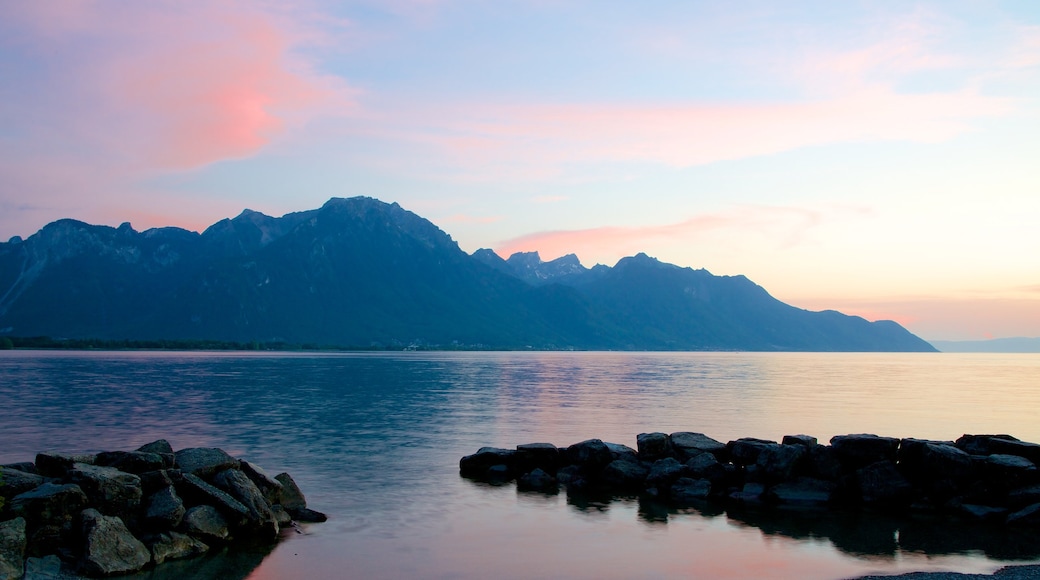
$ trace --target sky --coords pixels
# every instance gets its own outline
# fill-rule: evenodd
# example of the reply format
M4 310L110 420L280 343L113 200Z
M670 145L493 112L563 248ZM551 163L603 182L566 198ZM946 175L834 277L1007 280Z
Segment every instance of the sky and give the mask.
M208 1L41 0L0 2L0 239L30 236L49 222L65 217L114 226L129 221L138 230L171 225L199 231L246 208L276 216L319 207L331 197L367 196L400 204L444 229L467 252L490 247L505 258L516 251L538 251L545 261L573 252L586 267L642 252L676 265L747 277L792 306L896 321L928 341L1040 336L1040 3L1031 0L636 2L546 0Z

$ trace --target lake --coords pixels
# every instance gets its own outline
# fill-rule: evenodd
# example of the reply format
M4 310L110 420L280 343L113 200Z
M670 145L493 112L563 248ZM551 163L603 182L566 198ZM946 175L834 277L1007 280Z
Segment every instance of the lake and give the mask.
M1032 537L971 527L861 515L670 510L643 498L596 499L517 492L515 485L487 486L458 477L458 459L484 446L512 447L520 443L549 442L562 446L593 437L634 446L638 432L697 431L724 442L744 436L778 440L786 434L810 434L825 442L836 434L871 433L885 436L954 439L965 433L1005 433L1040 443L1040 354L592 353L413 353L367 354L0 351L0 463L31 460L38 451L88 452L132 448L166 437L176 449L212 445L258 464L270 473L289 471L306 494L310 505L331 517L287 538L268 555L233 555L180 574L217 578L233 567L241 578L759 578L839 579L862 574L921 570L992 571L1004 563L1040 562L1040 544Z

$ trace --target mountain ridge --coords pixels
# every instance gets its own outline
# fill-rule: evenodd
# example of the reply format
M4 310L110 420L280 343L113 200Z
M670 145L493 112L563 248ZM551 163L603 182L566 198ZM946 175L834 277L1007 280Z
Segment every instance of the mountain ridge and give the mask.
M332 198L321 207L274 217L247 209L198 233L172 227L135 231L128 222L114 228L66 219L53 222L29 238L0 243L0 335L114 339L191 339L304 343L393 348L414 344L477 348L688 350L935 350L897 324L874 323L835 312L812 313L781 303L744 276L727 277L661 262L642 253L619 260L615 266L584 267L573 253L544 263L537 253L518 253L505 260L487 249L466 254L449 235L429 221L399 206L367 197Z

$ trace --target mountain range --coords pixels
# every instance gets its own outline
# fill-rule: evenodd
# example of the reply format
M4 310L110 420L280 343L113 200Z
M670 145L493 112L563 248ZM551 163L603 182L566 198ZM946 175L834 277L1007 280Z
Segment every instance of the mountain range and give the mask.
M932 346L892 321L871 322L834 311L812 312L781 303L744 276L722 276L664 263L644 254L621 259L616 265L585 268L573 254L546 262L536 253L517 253L504 260L487 248L468 254L437 226L397 205L363 197L332 199L318 209L272 217L250 210L212 225L202 233L171 227L136 231L127 222L115 229L63 218L25 239L16 237L0 245L0 336L117 339L188 339L275 342L361 348L401 348L411 346L459 348L627 350L874 351L933 351Z

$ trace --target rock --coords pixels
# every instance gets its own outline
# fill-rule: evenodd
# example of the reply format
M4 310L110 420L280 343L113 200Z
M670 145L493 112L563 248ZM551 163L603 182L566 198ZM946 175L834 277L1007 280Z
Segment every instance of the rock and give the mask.
M487 482L498 483L507 482L513 478L513 470L506 465L493 465L487 469L482 479L486 480Z
M912 483L931 495L934 502L940 503L959 494L968 487L975 476L974 462L968 453L948 442L938 442L908 438L901 441L898 454L900 470Z
M760 476L765 482L772 483L781 482L791 479L795 473L801 460L808 453L808 448L801 445L771 445L762 447L755 462L759 469Z
M801 434L797 435L785 435L781 441L782 445L799 445L808 448L812 448L818 444L817 438L808 435Z
M1014 455L1025 458L1035 464L1040 463L1040 444L1000 438L992 438L989 442L990 454Z
M141 569L151 561L151 554L144 544L130 533L123 521L117 517L103 515L95 509L90 508L82 511L82 536L83 542L81 554L80 569L90 575L105 576L135 572Z
M654 461L665 457L669 455L671 451L668 435L660 432L655 432L651 433L642 433L637 435L637 452L639 459L649 461Z
M856 470L856 480L861 499L864 503L887 506L893 506L907 504L911 501L913 492L912 486L891 461L880 461Z
M529 443L516 446L516 468L518 473L527 473L537 468L549 474L554 474L559 467L561 461L559 449L551 443Z
M764 492L765 494L765 486L760 483L746 483L740 491L734 492L729 495L730 499L739 503L748 504L752 505L762 503Z
M232 526L241 526L249 519L250 515L249 509L236 499L225 492L205 482L195 475L185 472L181 481L175 484L176 490L187 505L192 506L206 504L216 507L228 520Z
M66 574L62 562L58 556L54 554L50 554L43 557L30 557L25 560L25 580L76 580L80 578L78 575Z
M681 477L672 484L668 491L671 500L680 504L694 502L698 500L703 500L710 495L712 488L712 483L705 479L696 479Z
M121 517L123 521L132 524L136 517L143 494L141 481L138 476L113 468L80 463L74 463L72 468L68 471L68 477L71 482L80 486L91 504L103 514Z
M1020 509L1034 503L1040 503L1040 485L1033 485L1016 489L1010 491L1007 495L1007 501L1013 508Z
M694 479L707 479L714 485L719 484L725 480L727 474L726 469L716 458L712 453L705 452L690 459L684 465L684 473Z
M175 532L165 532L155 537L150 543L150 551L153 562L157 565L169 560L188 558L203 554L209 550L209 546L197 539L187 535Z
M1006 520L1007 525L1022 525L1035 526L1040 525L1040 502L1026 507L1009 515Z
M981 463L983 473L987 487L995 493L1005 493L1012 489L1038 483L1038 471L1035 465L1029 460L1018 455L992 454L984 459Z
M277 538L278 526L273 513L259 488L241 470L229 469L218 473L213 479L214 484L228 493L248 509L249 528L254 533L272 539Z
M955 445L959 448L972 455L989 455L995 452L990 450L990 444L991 440L996 439L1012 441L1019 441L1014 437L1006 434L996 435L970 435L966 434L956 440Z
M39 475L11 468L5 467L0 470L0 496L9 498L33 489L44 483L44 478Z
M160 454L140 451L127 452L123 451L111 451L97 454L94 465L113 467L125 472L135 474L140 474L145 472L161 470L168 467Z
M972 504L960 504L957 508L957 513L967 519L975 521L986 521L995 522L1004 521L1008 515L1009 511L1007 508Z
M759 455L764 448L778 445L775 441L752 438L742 438L727 443L727 448L731 460L735 465L744 466L755 464Z
M226 469L239 469L240 462L219 448L188 448L175 452L175 464L184 474L192 474L202 478L206 478Z
M37 454L35 463L38 474L45 477L56 478L64 478L74 463L80 463L91 464L94 460L94 456L88 455L72 455L68 454L43 452Z
M283 488L282 484L272 477L267 474L262 468L248 461L241 460L241 471L259 488L268 504L273 505L281 503L281 496Z
M170 443L164 439L160 439L153 442L143 445L136 450L142 452L155 453L160 455L169 454L174 454L174 451Z
M557 491L557 481L549 474L538 467L517 479L517 488L521 490L547 492Z
M795 480L778 484L770 488L767 495L768 499L782 505L793 507L824 507L830 503L836 486L833 482L806 477L800 477Z
M25 473L39 475L37 468L33 462L19 462L0 465L0 473L4 470L16 470Z
M897 452L900 440L892 437L881 437L871 434L852 434L832 437L830 441L832 448L840 461L852 469L856 469L883 461L889 461L894 463L897 459Z
M609 464L601 473L600 481L610 489L616 489L622 491L641 491L644 487L644 483L649 472L648 468L637 462L621 459L617 459Z
M515 467L516 451L491 447L482 447L474 454L463 457L460 461L460 474L465 477L481 478L485 476L489 468L496 465L505 465L511 470Z
M47 482L30 491L22 493L10 499L12 512L17 516L24 517L30 530L43 525L51 524L60 527L72 522L88 504L87 496L79 486L74 484L57 484Z
M230 539L229 523L215 507L208 505L199 505L187 510L182 520L182 531L205 542L225 542Z
M614 460L613 456L609 447L599 439L590 439L569 446L566 450L566 456L571 463L579 466L587 472L592 473L598 472Z
M655 488L661 491L667 491L670 487L683 474L683 465L677 460L671 457L656 460L651 466L645 481L646 488Z
M637 451L625 445L616 443L606 442L604 443L610 449L613 460L619 460L620 459L635 462L639 462Z
M321 523L327 521L328 517L326 514L307 508L298 508L291 510L290 514L292 518L300 522L309 523Z
M298 486L289 474L283 472L274 477L283 487L282 500L281 505L288 510L298 509L307 507L306 499Z
M26 528L26 522L24 518L19 517L8 521L0 522L0 580L13 580L21 578L24 572L24 563L27 539Z
M292 520L292 516L280 504L272 505L272 512L280 528L283 528L291 524Z
M144 523L152 529L163 530L174 529L180 524L186 511L183 503L172 485L160 490L149 496L145 503Z
M568 465L558 469L556 476L558 483L569 486L579 481L584 482L585 480L585 472L579 465ZM578 485L582 485L580 482Z
M694 457L703 453L711 453L717 458L726 456L726 445L703 434L691 432L677 432L671 434L669 438L672 447L680 461L685 462Z
M173 484L173 480L170 471L164 470L145 472L138 475L141 480L142 491L145 496L150 495L160 490ZM172 469L179 478L180 472Z

